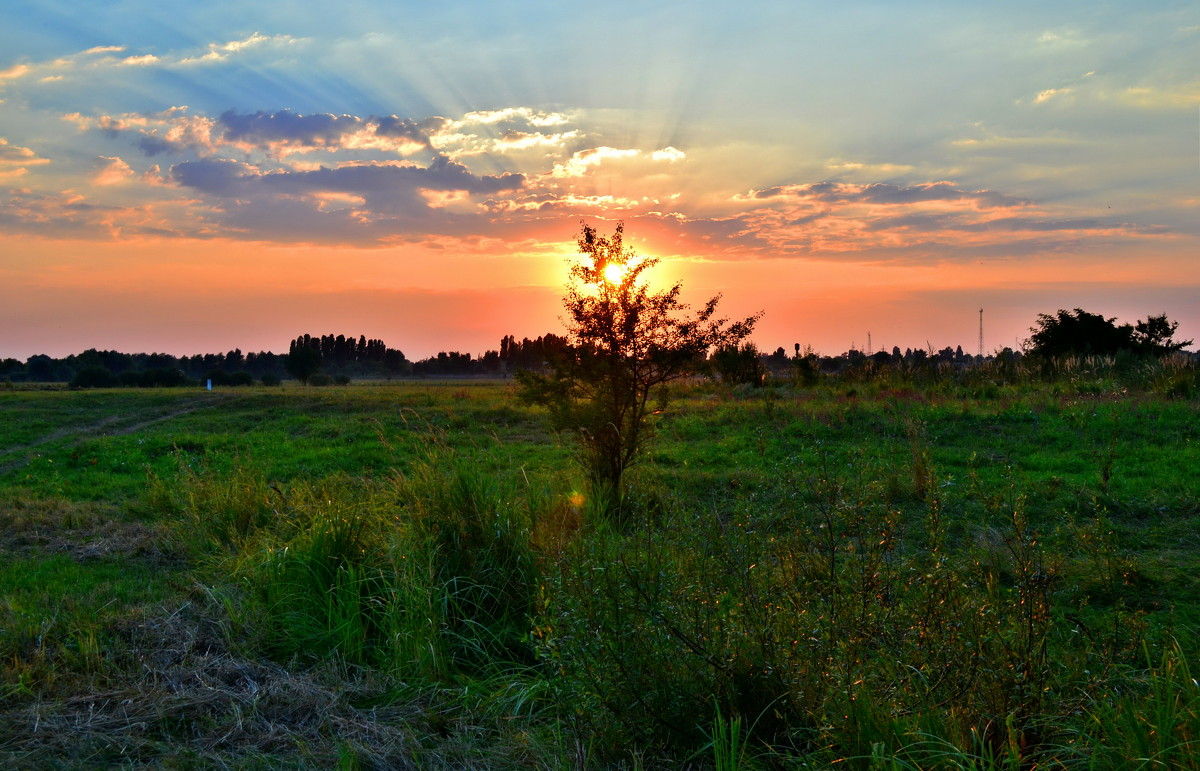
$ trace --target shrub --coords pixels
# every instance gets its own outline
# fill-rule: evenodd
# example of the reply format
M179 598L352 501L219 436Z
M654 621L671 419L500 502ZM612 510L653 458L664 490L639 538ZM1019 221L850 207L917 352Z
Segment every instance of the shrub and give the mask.
M102 366L88 366L79 370L69 382L70 388L107 388L116 386L118 382L117 378L106 368Z

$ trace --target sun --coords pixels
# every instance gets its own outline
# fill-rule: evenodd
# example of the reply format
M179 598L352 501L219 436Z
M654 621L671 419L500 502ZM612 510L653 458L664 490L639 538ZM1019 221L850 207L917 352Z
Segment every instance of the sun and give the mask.
M621 263L610 262L604 268L603 273L605 280L611 285L616 286L620 285L625 276L628 271L628 266Z

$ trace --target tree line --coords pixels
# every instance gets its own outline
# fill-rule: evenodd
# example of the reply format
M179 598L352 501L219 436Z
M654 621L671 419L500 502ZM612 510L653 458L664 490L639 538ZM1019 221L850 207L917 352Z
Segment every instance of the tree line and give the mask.
M565 346L565 338L549 333L531 339L505 335L497 348L476 356L455 351L443 352L419 361L410 361L401 350L388 346L383 340L343 334L300 335L290 341L287 353L261 352L243 353L241 349L179 357L164 353L129 353L91 348L59 359L39 353L23 361L13 358L0 359L0 382L65 382L77 387L162 387L194 385L211 380L215 386L233 386L260 383L273 386L290 377L308 383L348 382L352 379L388 379L399 377L476 376L501 376L522 369L537 369Z
M163 353L132 353L92 349L58 359L40 353L22 361L12 358L0 359L0 382L65 382L80 387L162 387L192 385L210 380L217 386L246 385L258 382L273 386L288 377L317 384L403 377L507 376L520 371L543 371L549 362L558 360L568 348L568 338L550 332L536 338L503 336L497 348L479 355L447 350L422 360L411 361L399 350L364 335L301 335L290 341L288 353L231 351L178 357ZM761 384L769 375L795 377L803 383L865 367L901 367L910 370L948 366L961 367L998 360L1012 362L1028 355L1049 362L1059 357L1113 355L1136 358L1157 357L1184 350L1192 340L1175 340L1178 324L1160 313L1128 325L1079 309L1039 315L1023 350L1004 349L984 357L964 353L962 347L892 348L890 352L852 349L836 355L820 355L796 342L791 352L781 346L768 353L747 342L715 348L695 369L730 383Z

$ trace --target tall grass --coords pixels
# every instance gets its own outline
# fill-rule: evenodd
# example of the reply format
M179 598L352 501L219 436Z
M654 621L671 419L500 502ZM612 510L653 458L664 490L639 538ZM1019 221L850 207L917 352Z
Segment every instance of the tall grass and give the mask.
M858 410L845 398L827 415L798 419L802 408L777 397L752 417L766 422L754 457L763 464L701 494L666 490L665 475L646 474L626 501L628 515L619 526L551 470L536 485L477 448L454 450L436 436L424 457L379 480L338 477L276 484L247 465L224 477L186 469L153 493L164 510L174 514L226 599L238 639L282 662L333 661L376 672L397 689L421 687L441 728L467 708L502 716L541 764L667 765L698 761L718 767L833 765L864 769L1194 768L1200 731L1200 690L1192 676L1196 647L1184 624L1168 631L1150 623L1136 596L1143 571L1120 541L1104 507L1122 480L1115 439L1086 472L1101 485L1065 511L1051 509L1006 458L973 455L948 471L936 445L948 408ZM820 437L869 427L889 450L824 446ZM1004 422L1051 420L1025 405L963 425L995 428ZM807 435L783 456L773 424ZM955 389L999 388L985 379L954 381ZM82 667L94 658L89 640L76 640ZM1064 406L1063 427L1081 410Z
M463 663L495 660L532 661L527 641L537 581L535 557L531 544L532 527L527 506L519 500L514 486L502 484L495 475L483 473L475 461L442 451L400 478L398 486L412 534L411 540L427 549L435 567L431 577L443 593L443 623L452 654Z
M185 468L173 483L156 479L151 504L178 515L179 532L197 554L207 555L213 577L233 577L226 601L260 648L278 660L329 658L436 681L468 666L483 670L498 662L531 663L530 620L538 582L529 506L514 485L501 483L495 474L484 473L475 459L436 445L428 457L384 484L339 477L279 486L247 466L223 477Z
M1077 724L1101 667L1113 674L1131 639L1145 633L1136 623L1109 637L1081 635L1079 613L1061 591L1061 575L1089 556L1061 553L1027 522L1021 498L997 498L992 516L958 543L947 538L936 483L927 478L926 521L915 528L886 503L878 462L859 456L848 468L830 463L778 474L786 484L775 511L675 512L664 525L624 535L598 532L576 543L553 581L541 652L560 677L563 700L586 707L586 729L608 753L625 746L659 747L682 753L704 741L706 726L721 725L726 749L736 720L759 750L785 757L808 756L860 767L1022 768L1051 755ZM1106 620L1119 626L1131 618L1117 612Z

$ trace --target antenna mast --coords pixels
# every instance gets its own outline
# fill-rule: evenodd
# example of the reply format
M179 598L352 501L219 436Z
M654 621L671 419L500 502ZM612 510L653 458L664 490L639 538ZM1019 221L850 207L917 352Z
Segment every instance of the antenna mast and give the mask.
M869 355L873 354L872 345L871 333L868 329L867 353Z
M978 351L978 355L982 358L984 354L984 338L983 315L984 309L980 307L979 314L979 328Z

